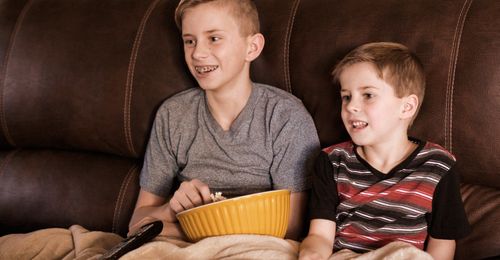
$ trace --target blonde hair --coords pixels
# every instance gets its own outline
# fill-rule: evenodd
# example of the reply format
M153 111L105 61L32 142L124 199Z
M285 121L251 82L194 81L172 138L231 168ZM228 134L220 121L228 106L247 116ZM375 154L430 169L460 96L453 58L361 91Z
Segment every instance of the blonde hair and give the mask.
M399 43L387 42L375 42L365 44L358 47L347 54L336 66L332 72L334 82L338 82L340 75L344 69L356 63L367 62L373 64L378 72L378 76L392 86L393 86L396 96L400 98L413 94L417 96L419 100L419 104L414 117L415 118L421 106L425 92L425 73L422 64L416 55L411 52L407 47Z
M252 0L181 0L178 5L175 11L175 21L178 28L182 31L182 19L184 14L187 9L192 8L201 4L210 3L212 2L221 6L229 8L230 13L236 20L239 25L240 32L243 36L247 36L255 34L260 32L260 26L258 12L256 6Z

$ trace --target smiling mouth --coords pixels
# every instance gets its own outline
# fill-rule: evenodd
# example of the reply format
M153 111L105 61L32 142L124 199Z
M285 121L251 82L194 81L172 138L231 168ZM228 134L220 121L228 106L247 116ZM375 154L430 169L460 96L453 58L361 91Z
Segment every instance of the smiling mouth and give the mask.
M195 66L195 70L199 73L202 74L211 72L217 69L219 67L216 65L212 65L210 66Z
M352 121L352 127L355 129L359 129L364 128L369 125L368 124L367 122L359 121L354 121L353 123Z

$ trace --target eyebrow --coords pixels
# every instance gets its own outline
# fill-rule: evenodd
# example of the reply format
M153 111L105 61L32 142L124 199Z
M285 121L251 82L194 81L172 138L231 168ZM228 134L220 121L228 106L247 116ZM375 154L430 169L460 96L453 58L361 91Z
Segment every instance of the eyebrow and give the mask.
M377 87L373 86L369 85L371 86L363 86L358 88L362 90L373 89L380 89ZM350 91L348 90L343 88L342 87L340 91L343 92Z
M210 34L220 32L224 32L223 30L217 29L212 29L214 30L209 30L202 33L205 34ZM183 36L181 37L194 36L194 35L189 33L185 33L181 35Z

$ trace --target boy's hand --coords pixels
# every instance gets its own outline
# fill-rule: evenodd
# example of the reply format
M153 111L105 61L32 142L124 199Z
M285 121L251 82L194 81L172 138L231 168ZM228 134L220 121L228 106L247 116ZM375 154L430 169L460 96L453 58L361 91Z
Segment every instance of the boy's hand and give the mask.
M127 237L129 237L135 234L141 227L145 225L153 222L158 220L158 219L151 217L145 217L140 221L129 227L129 232L127 233Z
M169 208L173 211L172 213L176 214L185 210L208 203L212 202L210 195L210 190L208 185L196 179L190 181L186 181L182 182L178 190L174 194L171 198L169 202Z

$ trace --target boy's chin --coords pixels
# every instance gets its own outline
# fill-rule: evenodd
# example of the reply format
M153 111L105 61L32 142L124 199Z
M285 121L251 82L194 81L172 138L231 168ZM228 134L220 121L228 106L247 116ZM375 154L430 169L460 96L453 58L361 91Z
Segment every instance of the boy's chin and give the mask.
M357 146L363 146L368 144L368 142L367 141L360 138L353 138L351 135L351 141Z
M204 90L207 90L212 89L217 87L211 86L214 84L208 84L207 80L203 79L200 79L195 77L195 79L199 87Z
M364 143L353 140L352 141L356 147L357 146L360 147L360 146L364 146Z
M202 84L198 83L198 86L202 89L206 91L216 90L218 88L215 86L211 86L206 84Z

